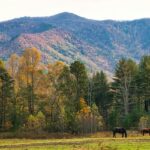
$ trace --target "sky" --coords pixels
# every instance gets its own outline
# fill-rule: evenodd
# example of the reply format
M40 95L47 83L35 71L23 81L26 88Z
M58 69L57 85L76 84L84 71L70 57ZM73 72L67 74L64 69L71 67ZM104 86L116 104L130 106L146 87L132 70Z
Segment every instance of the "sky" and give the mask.
M69 12L77 14L77 15L91 19L98 20L104 20L108 19L119 20L130 20L142 18L150 18L150 0L0 0L0 21L3 21L26 16L34 17L41 16L51 16L58 13L65 12Z

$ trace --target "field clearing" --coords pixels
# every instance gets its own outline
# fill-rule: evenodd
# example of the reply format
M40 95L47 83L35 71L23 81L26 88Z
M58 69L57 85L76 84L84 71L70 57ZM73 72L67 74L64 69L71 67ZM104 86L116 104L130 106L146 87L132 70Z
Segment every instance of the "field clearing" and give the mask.
M150 136L146 135L148 136L131 137L127 138L122 138L119 136L118 135L119 138L110 138L106 137L102 138L101 137L97 138L98 137L77 138L67 139L40 139L36 140L30 139L0 139L0 149L7 150L52 150L150 150Z

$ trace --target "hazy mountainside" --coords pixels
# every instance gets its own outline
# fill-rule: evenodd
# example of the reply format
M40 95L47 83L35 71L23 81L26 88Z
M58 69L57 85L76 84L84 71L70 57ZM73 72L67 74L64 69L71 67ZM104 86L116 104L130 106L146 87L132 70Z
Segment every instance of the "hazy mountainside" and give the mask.
M43 58L43 61L47 62L56 60L60 60L69 63L76 59L79 59L86 63L88 66L93 68L93 70L98 69L102 69L111 72L114 68L115 63L122 57L128 57L132 58L137 61L145 54L150 54L150 19L143 19L131 21L127 21L121 22L109 20L103 21L98 21L86 19L70 13L62 13L57 15L49 17L33 18L26 17L0 23L0 57L6 59L13 53L21 54L26 47L34 46L41 50Z

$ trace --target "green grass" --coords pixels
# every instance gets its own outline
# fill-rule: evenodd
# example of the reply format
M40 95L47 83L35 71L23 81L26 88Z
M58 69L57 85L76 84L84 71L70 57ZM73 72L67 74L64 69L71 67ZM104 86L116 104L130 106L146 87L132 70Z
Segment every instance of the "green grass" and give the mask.
M44 139L39 140L23 139L1 139L0 142L0 149L7 150L52 150L149 150L150 148L150 136L141 136L139 137L119 138L108 138L110 137L100 138L94 137L82 138L62 139Z
M19 150L149 150L150 146L150 143L148 142L144 142L140 143L134 142L107 142L103 141L105 142L99 142L90 144L74 145L76 144L70 145L54 145L50 146L36 147L32 147L26 148L28 147L20 148L12 148L10 149ZM5 150L7 150L6 148Z

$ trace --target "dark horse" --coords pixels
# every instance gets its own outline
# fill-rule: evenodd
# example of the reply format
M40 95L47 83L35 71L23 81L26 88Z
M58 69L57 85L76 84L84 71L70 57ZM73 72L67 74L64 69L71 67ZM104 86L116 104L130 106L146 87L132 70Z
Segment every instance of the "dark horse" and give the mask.
M116 137L116 133L118 133L122 134L122 137L127 137L127 132L125 128L119 127L115 127L113 130L113 137Z
M143 135L143 137L145 133L149 133L150 136L150 128L145 128L141 130L141 132Z

